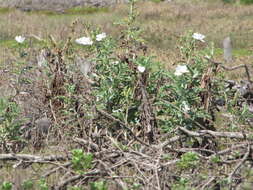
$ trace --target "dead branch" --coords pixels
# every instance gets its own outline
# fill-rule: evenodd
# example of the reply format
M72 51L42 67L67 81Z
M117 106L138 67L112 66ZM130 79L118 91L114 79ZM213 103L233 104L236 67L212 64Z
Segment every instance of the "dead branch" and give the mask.
M214 151L202 148L182 148L180 149L173 149L172 151L184 153L191 152L189 151L194 152L204 152L212 154L216 154L215 153Z
M71 164L71 162L68 162L60 166L54 168L42 175L43 178L45 178L51 175L51 174L56 172L57 171L66 167L69 167Z
M82 175L80 174L81 175L76 175L69 178L60 182L55 188L55 190L61 190L62 188L67 186L67 185L76 181L83 178L85 179L89 177L94 177L96 175L100 174L104 174L104 172L98 169L94 169L96 170L93 170Z
M64 181L60 182L58 186L55 187L55 190L60 190L67 185L67 184L72 183L77 180L81 179L83 176L81 175L76 175L74 176L73 176Z
M232 179L235 174L244 163L248 158L250 153L250 145L248 145L246 154L243 156L242 160L238 163L234 169L230 174L228 178L228 180L232 182Z
M54 161L66 161L70 159L66 156L50 155L52 156L38 156L26 154L0 154L0 160L6 161L10 160L11 161L21 160L35 163L40 163Z
M251 83L252 83L252 82L249 70L247 65L246 64L242 64L237 66L231 67L232 68L224 66L224 64L219 62L216 62L212 60L207 57L204 58L206 59L212 63L216 65L219 65L225 70L231 71L234 70L241 68L244 68L245 70L245 72L247 76L248 81Z
M161 185L159 175L159 169L160 163L160 159L159 157L156 161L156 169L154 171L157 183L157 189L160 190L161 190Z
M154 142L154 134L155 122L155 118L153 112L152 107L150 103L146 89L147 74L146 72L142 74L140 79L138 83L139 83L141 95L141 99L142 103L140 107L141 107L142 112L141 117L141 122L144 128L146 128L145 137L146 135L150 144L153 142Z
M248 66L245 64L240 64L242 65L235 66L230 68L223 65L220 66L225 70L231 71L234 70L241 68L245 68L245 70L247 77L248 81L252 83L251 77L249 71Z
M244 139L247 140L253 140L253 134L247 134L240 132L219 132L208 130L201 130L197 132L188 130L186 128L180 127L179 126L179 130L186 134L190 136L197 137L211 137L228 138Z
M223 155L231 152L236 149L243 148L248 144L251 145L253 145L253 141L252 143L245 143L237 145L232 145L232 147L230 148L225 149L220 151L215 154L219 155Z
M150 146L148 144L144 142L136 136L133 132L129 127L130 126L128 126L124 123L118 119L113 116L102 110L98 110L97 108L97 111L102 115L108 118L109 119L119 123L123 128L130 132L130 133L136 141L137 141L146 146Z
M96 150L97 152L99 150L99 146L96 144L92 142L88 141L84 139L76 138L72 139L75 141L73 142L76 142L82 145L90 145L92 149Z
M101 161L100 160L100 164L104 167L105 171L107 171L108 175L110 176L114 176L116 175L114 171L112 170L114 167L110 167L105 163ZM119 178L116 178L115 180L122 189L127 189L127 185ZM119 167L120 166L126 162L127 161L124 161L118 164L117 163L115 167Z
M176 159L162 164L161 163L161 167L166 167L170 165L176 164L180 159Z
M157 149L164 148L170 144L180 140L182 137L180 136L175 136L173 137L168 140L167 140L156 146L155 147L159 148Z
M209 187L207 186L212 183L215 179L217 177L212 177L202 186L201 190L205 190L207 188L205 187Z

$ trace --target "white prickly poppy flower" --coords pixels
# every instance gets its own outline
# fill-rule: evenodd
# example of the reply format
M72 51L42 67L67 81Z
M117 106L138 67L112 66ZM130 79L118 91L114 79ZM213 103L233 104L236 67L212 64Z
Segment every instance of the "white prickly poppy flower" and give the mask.
M78 44L83 45L92 45L93 44L93 40L92 42L91 38L87 37L82 37L77 39L74 41Z
M146 68L142 66L138 66L137 68L139 72L143 73L144 72Z
M193 38L202 42L206 42L204 41L205 35L198 33L194 33L192 36Z
M183 101L182 104L182 110L187 113L188 112L190 111L190 107L186 101Z
M174 74L177 76L180 76L185 73L189 72L189 71L186 65L178 65L176 68L176 70Z
M106 33L102 33L97 35L96 36L96 41L102 41L105 37L106 39Z
M16 36L15 39L18 43L23 43L25 41L25 37L21 36Z

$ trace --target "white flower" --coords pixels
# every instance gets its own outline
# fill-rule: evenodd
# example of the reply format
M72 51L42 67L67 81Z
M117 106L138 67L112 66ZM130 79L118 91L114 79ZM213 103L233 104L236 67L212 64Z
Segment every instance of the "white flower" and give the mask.
M105 37L106 39L106 33L102 33L97 35L96 36L96 41L102 41Z
M113 61L112 64L119 64L119 61L115 60L117 61Z
M141 66L138 66L137 68L139 72L143 73L145 71L145 67Z
M200 41L205 42L204 40L205 36L205 35L198 33L194 33L192 36L193 38Z
M186 102L187 101L183 101L182 104L182 110L185 112L189 112L190 111L190 107L189 106Z
M179 76L185 73L189 72L189 71L186 65L178 65L176 68L176 70L174 74L177 76Z
M87 37L82 37L77 39L74 41L78 44L83 45L92 45L93 44L93 40L92 42L91 38Z
M20 36L16 36L15 39L18 43L23 43L25 41L25 37Z

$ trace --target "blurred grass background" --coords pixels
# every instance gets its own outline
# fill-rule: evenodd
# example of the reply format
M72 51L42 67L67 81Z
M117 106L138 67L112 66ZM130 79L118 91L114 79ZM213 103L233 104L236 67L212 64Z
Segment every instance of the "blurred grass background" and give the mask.
M143 36L149 48L149 52L153 55L157 56L159 60L167 63L170 65L173 61L173 54L178 37L190 30L204 34L208 42L214 42L216 50L215 51L218 57L222 57L222 40L227 36L231 37L233 44L233 52L235 56L248 56L252 55L253 45L253 5L226 4L219 0L179 0L181 1L163 2L138 2L138 8L139 14L138 23L143 30ZM0 14L1 18L0 23L0 52L7 52L6 48L11 48L15 42L13 39L17 35L29 35L33 34L42 38L47 38L49 34L52 34L56 40L66 40L71 29L69 27L74 20L79 20L79 24L76 28L75 37L79 37L85 35L82 23L90 23L91 25L100 27L103 31L117 38L120 34L118 29L112 24L126 17L128 12L128 4L118 4L107 8L103 7L78 7L66 9L62 12L57 12L45 10L25 12L11 8L0 8Z

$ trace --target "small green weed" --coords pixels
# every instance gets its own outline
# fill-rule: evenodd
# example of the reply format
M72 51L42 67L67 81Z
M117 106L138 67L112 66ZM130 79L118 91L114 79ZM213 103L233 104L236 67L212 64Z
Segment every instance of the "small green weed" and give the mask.
M188 180L184 178L180 178L180 180L176 183L172 185L172 190L190 190L190 188L188 188L188 186L189 180Z
M25 190L33 190L34 188L34 182L31 180L27 180L23 182L22 185L22 189Z
M181 157L180 161L177 162L177 166L182 169L187 169L196 167L199 162L199 158L197 154L193 152L188 152L184 154Z
M12 183L10 182L3 182L0 187L0 190L12 190Z
M20 113L20 111L19 107L15 102L11 102L5 99L1 98L0 99L0 138L2 142L4 142L10 140L21 140L20 138L19 129L22 123L19 119L17 119Z
M88 169L92 168L93 155L89 153L87 154L84 153L83 150L79 149L76 149L72 150L72 160L71 160L73 167L73 169L79 173L85 173Z
M48 184L47 183L45 179L40 179L38 185L39 190L49 190Z
M90 190L108 190L108 189L107 185L105 181L98 181L90 183Z
M221 160L219 156L215 155L211 157L211 162L216 163L222 162L221 161Z

